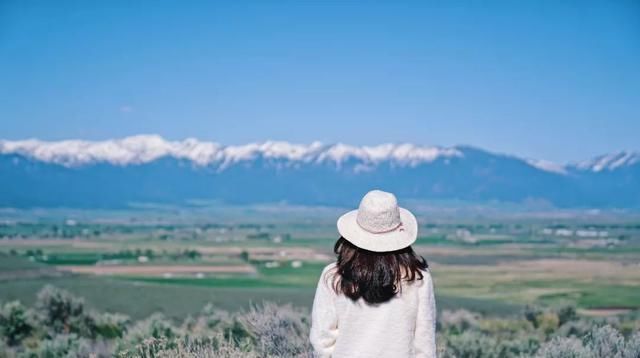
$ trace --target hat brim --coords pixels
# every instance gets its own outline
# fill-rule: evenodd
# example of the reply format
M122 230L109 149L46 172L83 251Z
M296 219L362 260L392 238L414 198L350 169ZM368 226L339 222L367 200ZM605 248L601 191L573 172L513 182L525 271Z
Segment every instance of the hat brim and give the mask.
M362 228L356 221L358 210L353 210L348 212L340 217L337 222L337 227L341 236L356 246L369 251L378 252L386 252L399 250L408 247L417 240L418 226L415 216L410 211L403 208L399 208L402 226L395 230L383 233L372 233Z

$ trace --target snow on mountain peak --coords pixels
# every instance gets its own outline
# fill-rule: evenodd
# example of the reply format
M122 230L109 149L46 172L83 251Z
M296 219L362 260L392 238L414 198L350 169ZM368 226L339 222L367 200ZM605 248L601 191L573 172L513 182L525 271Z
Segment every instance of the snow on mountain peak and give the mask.
M530 165L538 169L549 172L559 174L567 174L567 170L566 170L565 166L550 161L534 159L530 159L526 161Z
M586 170L596 172L600 172L606 170L611 170L636 164L636 163L640 163L640 152L622 151L618 152L599 156L589 160L581 162L575 165L575 167L581 170Z
M200 142L194 139L189 139L178 142L170 142L157 135L138 135L115 140L95 141L76 140L50 141L42 141L35 139L20 141L0 141L0 153L5 154L16 153L44 161L69 166L75 166L97 162L107 162L112 164L121 165L146 163L167 155L190 159L199 164L206 164L217 152L219 145L212 143Z
M181 141L169 141L157 135L138 135L120 139L97 141L76 140L44 141L33 139L14 141L0 140L0 154L19 154L39 160L71 167L101 162L122 165L147 163L162 157L171 157L193 161L196 165L220 164L220 169L236 163L261 158L286 160L296 162L334 162L338 165L351 158L361 161L367 165L374 164L388 160L411 166L426 162L431 162L439 158L463 157L462 152L454 148L429 147L410 144L384 144L376 146L353 146L344 144L324 145L318 141L307 145L278 141L223 146L218 143L189 138Z

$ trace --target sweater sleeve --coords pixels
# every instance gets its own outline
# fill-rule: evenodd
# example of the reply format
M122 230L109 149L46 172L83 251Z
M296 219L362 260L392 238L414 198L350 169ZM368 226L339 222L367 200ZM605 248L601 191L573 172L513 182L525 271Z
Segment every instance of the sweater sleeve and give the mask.
M419 289L418 318L417 316L414 341L416 358L437 358L436 347L436 311L434 289L432 278L429 271L423 272L424 278L424 283Z
M338 320L334 303L335 294L330 286L331 278L327 279L328 272L333 265L328 265L323 271L318 283L312 310L312 319L310 333L310 341L314 349L316 357L331 357L338 334Z

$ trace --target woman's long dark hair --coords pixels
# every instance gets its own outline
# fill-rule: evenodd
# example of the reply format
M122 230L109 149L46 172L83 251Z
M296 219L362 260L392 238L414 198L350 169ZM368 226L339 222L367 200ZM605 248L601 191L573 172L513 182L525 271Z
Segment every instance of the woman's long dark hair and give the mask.
M333 279L333 287L336 293L345 295L353 301L358 300L361 296L368 304L376 304L386 302L395 296L401 289L402 280L409 281L424 279L421 270L427 270L428 264L424 258L416 254L410 246L400 250L389 252L374 252L362 249L354 245L341 236L334 245L334 252L338 255L336 268L337 272Z

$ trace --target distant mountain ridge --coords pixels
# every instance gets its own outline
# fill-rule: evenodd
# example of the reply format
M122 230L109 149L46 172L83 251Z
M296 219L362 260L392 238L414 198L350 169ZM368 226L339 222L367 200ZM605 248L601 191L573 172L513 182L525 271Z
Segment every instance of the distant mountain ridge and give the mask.
M230 146L190 138L182 141L168 141L157 135L143 135L102 141L69 140L50 142L33 139L20 141L0 140L0 207L68 206L73 207L121 207L137 202L159 202L180 204L195 199L218 200L230 203L288 202L297 204L352 205L367 190L374 187L395 191L400 197L420 200L449 199L483 202L535 202L557 207L614 208L640 208L640 153L628 151L604 155L582 162L564 165L545 161L498 154L467 146L443 147L414 145L408 143L371 146L356 146L315 142L307 145L276 141Z
M338 164L349 159L355 159L370 163L392 160L399 164L414 165L425 162L430 162L438 158L461 156L460 152L454 148L429 147L410 144L385 144L377 146L365 146L359 147L342 144L326 145L316 142L307 145L295 144L279 141L268 141L235 146L226 146L213 142L200 141L192 138L181 141L168 141L157 135L139 135L116 140L96 141L70 140L49 142L32 139L20 141L0 141L0 154L19 154L43 161L71 167L101 162L122 165L147 163L163 157L170 157L189 160L199 165L219 165L223 168L238 162L254 160L260 158L310 163L333 162Z

